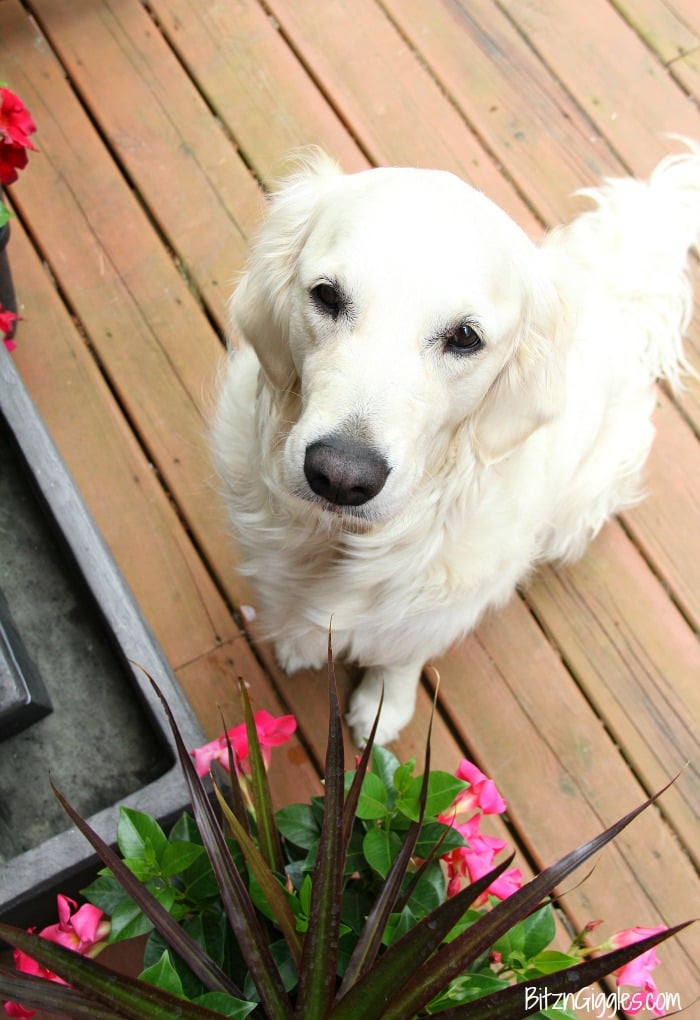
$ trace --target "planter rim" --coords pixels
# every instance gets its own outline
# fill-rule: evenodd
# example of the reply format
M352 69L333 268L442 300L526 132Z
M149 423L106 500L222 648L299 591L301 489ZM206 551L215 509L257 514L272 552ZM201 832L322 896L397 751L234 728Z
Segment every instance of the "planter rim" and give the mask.
M143 670L154 679L170 705L187 747L199 746L205 739L202 729L177 680L68 471L20 377L8 351L0 343L0 410L17 442L31 474L65 540L79 570L99 608L107 628L120 651L126 670L153 726L171 756L173 764L160 778L86 819L109 844L114 844L119 806L141 810L164 822L188 806L174 741L159 700ZM44 843L0 864L0 918L56 888L70 876L97 864L97 856L80 832L72 828L48 839Z

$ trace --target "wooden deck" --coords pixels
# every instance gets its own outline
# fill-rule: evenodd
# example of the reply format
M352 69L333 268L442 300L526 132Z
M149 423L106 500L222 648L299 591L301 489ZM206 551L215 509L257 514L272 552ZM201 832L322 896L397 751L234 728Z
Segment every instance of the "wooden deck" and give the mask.
M235 675L246 676L258 705L297 714L301 737L274 767L279 802L317 790L325 736L326 690L321 673L286 680L240 610L253 599L238 577L205 438L225 326L226 299L263 206L260 187L282 171L290 148L320 143L350 171L372 164L410 164L452 169L486 192L535 235L581 208L571 192L608 174L646 174L672 145L664 131L700 137L700 7L696 0L383 0L23 0L0 0L0 78L22 96L39 126L38 148L10 196L16 212L9 252L23 317L15 362L208 734L220 732L219 710L236 717ZM521 596L437 664L442 678L433 762L451 770L466 753L496 780L508 802L507 834L525 869L544 864L617 818L682 769L676 785L599 859L594 872L562 901L574 928L603 917L605 934L634 925L670 924L700 913L700 731L700 530L698 526L700 386L695 380L677 400L659 393L658 438L649 466L647 501L604 529L585 558L571 570L544 570ZM661 949L657 984L689 1005L699 995L700 925ZM396 748L402 758L421 754L430 696L425 690L416 719ZM695 316L689 340L690 356L700 370L700 316Z

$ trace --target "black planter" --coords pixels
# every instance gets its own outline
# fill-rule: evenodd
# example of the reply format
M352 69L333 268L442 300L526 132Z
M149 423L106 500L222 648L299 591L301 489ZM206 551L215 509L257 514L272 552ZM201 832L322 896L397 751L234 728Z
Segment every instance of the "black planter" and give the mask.
M142 727L149 757L154 757L157 777L88 813L90 823L106 841L114 843L119 804L146 812L167 824L188 805L173 742L160 704L139 664L154 678L170 704L188 747L200 745L205 738L183 693L145 621L25 389L8 352L0 342L0 423L21 462L66 564L65 574L75 575L86 602L85 614L92 614L115 663L116 682L123 688L119 696L145 720L128 726L129 734ZM98 863L88 843L76 830L66 829L0 863L0 919L25 926L55 922L55 894L60 891L72 895L93 875ZM16 651L23 639L20 627L14 628L12 599L7 598L4 605L5 632L11 668L27 680L38 714L50 707L40 691L43 685L52 701L58 699L52 659L37 668L36 655ZM21 791L49 786L46 763L29 756L8 773ZM119 754L122 735L117 720L113 722L117 759L103 764L105 776L119 778L124 759ZM85 719L99 715L99 697L89 695L78 702L80 710L72 714ZM51 715L39 721L31 720L33 731L52 724ZM7 821L8 811L3 815L3 790L0 786L0 824ZM94 694L101 692L102 676L94 676ZM90 786L99 776L88 772L83 785ZM8 741L1 741L0 754L8 759ZM10 692L21 702L21 684ZM0 446L0 471L7 468ZM80 732L79 741L89 742L89 734ZM63 622L59 615L51 625L60 628ZM54 776L57 786L62 787L60 774ZM1 534L0 543L9 541L7 534ZM9 738L26 740L26 733ZM86 646L103 640L90 638Z

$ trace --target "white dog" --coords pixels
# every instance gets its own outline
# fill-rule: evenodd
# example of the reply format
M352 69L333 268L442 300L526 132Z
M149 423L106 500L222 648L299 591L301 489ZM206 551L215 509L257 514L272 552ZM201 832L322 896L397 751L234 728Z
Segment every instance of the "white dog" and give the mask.
M700 153L695 150L664 160L648 183L624 178L587 192L597 205L537 246L490 200L447 172L380 168L346 176L323 154L315 154L275 195L232 303L233 323L242 343L231 351L214 427L215 453L242 557L242 570L254 583L279 662L288 672L324 664L330 620L335 652L366 668L351 701L349 720L358 743L367 736L384 688L378 742L389 743L412 717L422 665L472 628L487 608L504 604L537 562L576 558L609 515L634 502L653 433L654 379L661 376L674 383L684 366L680 339L693 307L685 260L700 231Z

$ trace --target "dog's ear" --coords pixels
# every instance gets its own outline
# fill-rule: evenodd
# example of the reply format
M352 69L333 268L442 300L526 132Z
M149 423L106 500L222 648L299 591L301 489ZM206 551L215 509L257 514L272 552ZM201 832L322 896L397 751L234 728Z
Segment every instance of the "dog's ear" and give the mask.
M532 287L513 351L470 420L473 447L480 460L487 464L500 460L542 426L552 420L563 408L565 396L566 330L564 306L550 280L543 277Z
M314 149L298 157L296 171L284 180L270 198L266 217L252 244L247 270L241 278L231 300L230 311L232 326L254 349L269 381L276 389L287 389L295 380L295 371L289 350L288 336L291 291L297 260L312 224L315 206L326 182L341 172L336 164L320 150Z

